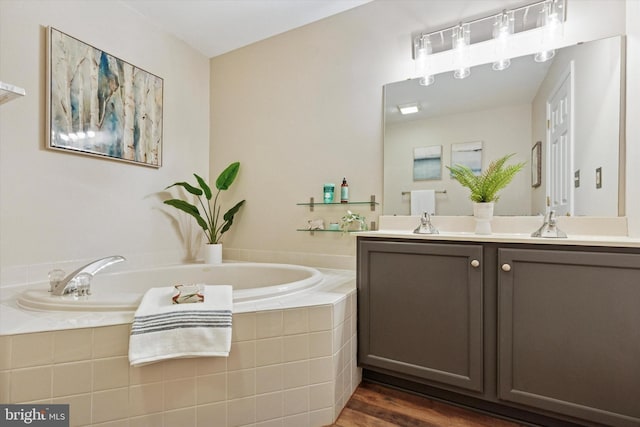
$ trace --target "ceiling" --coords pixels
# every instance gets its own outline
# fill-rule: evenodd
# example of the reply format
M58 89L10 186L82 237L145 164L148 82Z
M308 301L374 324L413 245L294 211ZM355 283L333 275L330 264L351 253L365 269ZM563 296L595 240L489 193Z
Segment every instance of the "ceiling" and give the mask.
M373 0L119 0L124 4L148 19L154 24L182 40L208 57L213 57L339 13L372 1Z

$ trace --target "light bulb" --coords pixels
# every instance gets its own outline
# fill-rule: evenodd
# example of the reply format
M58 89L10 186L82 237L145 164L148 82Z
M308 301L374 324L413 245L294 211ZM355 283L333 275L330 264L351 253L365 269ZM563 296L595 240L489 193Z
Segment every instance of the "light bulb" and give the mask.
M453 31L452 38L453 49L455 50L456 62L457 66L454 72L454 78L459 79L464 79L470 75L470 69L468 65L469 59L470 29L469 24L464 24L460 23Z
M432 46L428 35L422 35L417 37L414 45L415 53L415 75L420 78L420 85L427 86L434 82L434 77L430 72L430 56L432 52Z
M542 49L534 57L535 62L544 62L549 60L555 56L555 50L551 48L554 42L556 42L562 35L562 31L563 27L562 22L562 12L557 0L547 0L544 4L540 14L540 18L539 23L542 28L542 34L541 39Z
M428 86L434 83L435 79L436 78L432 75L428 75L420 78L419 83L422 86Z
M510 59L507 55L507 51L510 37L513 33L514 27L514 15L513 11L504 11L495 17L493 29L493 35L496 45L496 53L498 60L492 64L492 69L498 71L507 69L510 65Z

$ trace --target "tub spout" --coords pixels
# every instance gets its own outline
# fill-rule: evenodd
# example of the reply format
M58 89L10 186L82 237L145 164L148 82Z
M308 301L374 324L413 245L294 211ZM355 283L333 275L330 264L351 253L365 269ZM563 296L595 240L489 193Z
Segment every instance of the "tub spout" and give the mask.
M101 270L113 264L126 260L123 256L115 255L96 260L76 270L60 280L51 280L51 291L53 295L63 295L72 293L78 290L78 285L77 283L79 278L91 278ZM82 285L82 294L88 293L88 283Z

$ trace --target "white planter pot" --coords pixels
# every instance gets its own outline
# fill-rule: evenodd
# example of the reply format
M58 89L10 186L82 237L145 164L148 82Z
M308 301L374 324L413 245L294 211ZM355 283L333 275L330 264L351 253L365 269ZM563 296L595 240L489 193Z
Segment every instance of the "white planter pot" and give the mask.
M222 264L222 244L205 244L204 249L204 260L205 264Z
M485 235L492 234L491 225L491 221L493 217L494 203L490 202L491 203L474 203L473 207L474 211L474 218L476 222L475 233L478 234Z

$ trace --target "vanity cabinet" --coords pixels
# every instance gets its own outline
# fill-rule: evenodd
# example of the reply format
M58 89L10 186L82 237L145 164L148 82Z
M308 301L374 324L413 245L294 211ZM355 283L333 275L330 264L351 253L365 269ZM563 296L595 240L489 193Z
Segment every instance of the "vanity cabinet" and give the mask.
M474 391L483 391L483 314L482 245L465 245L411 244L399 242L361 241L359 245L359 344L359 360L363 365Z
M640 254L545 250L499 249L498 304L499 369L498 395L500 399L590 420L607 425L640 426Z
M544 426L640 426L640 249L550 244L530 244L410 239L373 238L358 236L358 362L365 369L364 377Z

